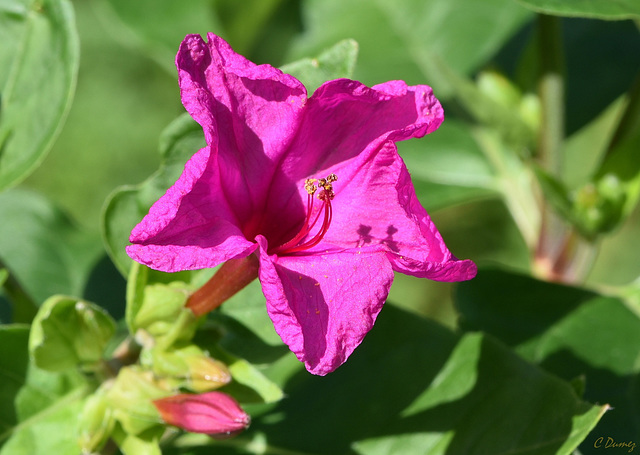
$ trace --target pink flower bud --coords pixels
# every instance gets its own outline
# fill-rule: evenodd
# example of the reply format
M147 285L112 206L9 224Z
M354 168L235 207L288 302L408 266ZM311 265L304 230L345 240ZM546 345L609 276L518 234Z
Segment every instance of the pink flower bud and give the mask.
M221 392L214 391L202 394L181 394L160 399L153 402L164 421L168 424L181 428L190 432L208 434L213 436L230 435L241 431L249 426L250 418L233 398Z

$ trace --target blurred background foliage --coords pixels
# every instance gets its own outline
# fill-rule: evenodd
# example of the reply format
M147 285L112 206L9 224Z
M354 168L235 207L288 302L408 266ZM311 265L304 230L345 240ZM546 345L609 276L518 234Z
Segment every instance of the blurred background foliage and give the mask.
M529 268L527 247L499 195L488 182L490 173L464 121L469 118L454 94L457 88L445 71L475 77L483 70L496 70L510 78L521 93L535 92L534 52L532 42L534 13L509 0L438 2L405 1L394 3L361 0L339 1L259 0L240 2L229 0L194 0L185 5L174 1L80 0L74 3L81 46L81 55L76 95L66 123L46 160L20 187L45 194L85 230L97 235L100 228L100 214L107 195L120 185L139 183L156 170L160 159L157 151L160 132L182 111L173 60L179 42L188 33L213 31L227 39L238 52L257 62L279 66L304 57L314 56L343 39L354 38L360 47L354 77L369 85L400 78L411 84L429 83L443 101L448 117L442 129L427 139L399 144L423 201L452 251L459 257L472 258L480 264L495 263L526 272ZM567 78L566 131L568 136L584 127L629 87L639 64L640 44L636 25L631 21L609 21L566 17L562 21ZM633 247L639 232L640 215L636 209L628 222L602 241L599 255L587 283L625 284L640 275L640 256ZM390 296L392 301L414 311L433 316L450 325L454 323L449 286L398 275ZM587 149L568 150L565 174L569 181L584 178L588 164L598 162L598 156L586 156ZM107 260L102 260L100 272L115 278ZM113 285L113 300L118 302L123 283ZM99 302L110 306L104 290L95 293Z

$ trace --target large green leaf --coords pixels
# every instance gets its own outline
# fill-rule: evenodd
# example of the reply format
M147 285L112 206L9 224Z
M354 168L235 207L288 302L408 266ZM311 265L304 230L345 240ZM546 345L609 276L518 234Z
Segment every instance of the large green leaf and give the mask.
M52 144L69 108L74 90L79 61L79 46L71 2L67 0L4 0L0 5L0 102L0 191L18 182L39 164Z
M582 17L613 20L632 19L636 19L640 18L640 3L636 0L517 0L517 2L537 12L553 15L575 17Z
M53 294L82 295L91 268L101 252L99 238L75 225L63 212L42 196L25 190L14 189L0 194L0 220L11 220L0 224L0 256L10 272L34 301L39 304ZM19 310L14 309L14 315Z
M531 455L570 454L600 418L607 406L591 406L577 398L571 386L521 359L498 342L478 334L459 336L433 322L416 317L393 306L387 306L381 313L374 328L346 364L326 377L317 377L300 370L286 383L284 400L260 415L254 414L252 425L246 434L232 441L231 447L238 447L242 439L248 442L248 453L323 454L409 454L413 453L459 455ZM212 448L182 449L176 453L204 454ZM247 453L241 449L236 452L230 449L227 453Z
M606 415L599 427L599 433L586 440L581 449L582 454L599 453L593 446L596 436L610 436L617 441L640 440L640 425L637 419L640 394L636 386L640 371L640 318L618 299L603 297L586 290L538 281L531 278L499 270L481 269L477 277L472 281L458 285L456 302L462 314L462 327L468 330L482 330L499 338L525 357L566 380L581 378L586 382L584 398L592 402L609 403L615 410Z
M81 409L82 399L86 392L84 381L77 372L53 373L41 370L30 363L27 346L29 333L28 326L0 326L0 374L2 385L0 389L0 455L20 455L79 454L80 450L77 443L76 420Z
M303 2L303 19L306 26L304 33L294 46L291 53L294 58L316 54L333 43L348 38L356 39L360 46L358 65L355 72L356 78L369 85L400 78L412 84L425 83L433 86L438 96L445 96L451 93L450 81L432 61L435 54L457 73L468 74L496 52L507 38L531 15L510 0L492 0L480 2L472 0L400 0L391 2L384 0L334 0L316 1L308 0Z

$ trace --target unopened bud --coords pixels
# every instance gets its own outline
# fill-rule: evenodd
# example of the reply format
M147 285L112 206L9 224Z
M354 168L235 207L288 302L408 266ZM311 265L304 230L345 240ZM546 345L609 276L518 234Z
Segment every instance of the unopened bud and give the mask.
M168 351L153 349L150 354L150 358L146 360L156 375L175 380L174 388L185 387L197 393L211 391L227 384L231 381L231 375L226 365L210 357L194 344L184 348Z
M89 397L86 401L79 420L79 429L78 433L79 439L79 443L82 453L95 453L100 451L111 435L115 424L111 409L105 396L101 389Z
M231 436L247 428L250 422L250 418L233 398L221 392L210 392L202 394L181 394L156 400L153 402L162 418L166 423L183 429L190 432L207 434L216 437Z
M168 396L171 392L158 381L154 379L153 374L136 366L121 368L115 381L107 393L108 404L112 407L114 417L119 421L126 433L133 434L138 434L160 423L159 417L155 408L151 403L154 399Z

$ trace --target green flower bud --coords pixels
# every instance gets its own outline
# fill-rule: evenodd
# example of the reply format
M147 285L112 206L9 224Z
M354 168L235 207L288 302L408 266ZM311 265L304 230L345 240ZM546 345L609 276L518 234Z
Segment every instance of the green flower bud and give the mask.
M146 286L144 290L144 297L141 305L133 321L135 328L145 330L154 336L160 336L165 334L175 322L183 308L190 293L186 288L186 285L182 283L172 283L168 284L154 284Z
M541 116L541 105L539 97L534 94L526 94L522 96L519 106L519 114L523 121L531 130L536 132L540 130Z
M104 389L100 389L94 394L88 397L85 404L79 419L78 438L79 443L82 453L92 453L99 452L111 435L115 424L115 420L107 399L104 393Z
M589 183L580 188L573 194L574 210L574 215L581 230L587 237L592 237L600 233L608 232L616 227L621 218L626 198L625 192L622 184L618 178L612 174L607 174L595 183Z
M493 101L502 106L508 108L517 107L521 98L521 94L518 88L507 78L503 75L495 71L482 71L477 78L477 86L480 91Z
M142 358L143 364L149 366L156 375L167 378L177 388L187 388L196 392L204 392L216 389L230 382L231 378L230 372L225 364L210 357L194 344L184 348L168 351L164 351L160 349L151 349Z
M151 401L171 394L170 388L167 384L155 379L152 372L144 370L137 366L123 367L106 395L109 405L113 410L113 416L119 422L126 433L136 435L157 425L162 421Z

